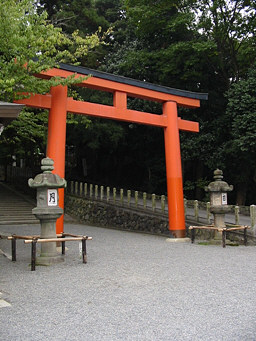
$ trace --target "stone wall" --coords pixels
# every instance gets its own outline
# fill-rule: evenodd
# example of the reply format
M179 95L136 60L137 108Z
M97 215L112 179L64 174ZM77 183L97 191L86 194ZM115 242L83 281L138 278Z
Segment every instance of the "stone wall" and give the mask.
M72 217L77 219L83 223L105 227L116 228L116 229L156 234L169 236L168 223L168 216L166 215L155 213L143 212L143 210L129 209L116 204L114 206L113 204L98 200L92 200L72 195L66 195L65 202L65 212Z

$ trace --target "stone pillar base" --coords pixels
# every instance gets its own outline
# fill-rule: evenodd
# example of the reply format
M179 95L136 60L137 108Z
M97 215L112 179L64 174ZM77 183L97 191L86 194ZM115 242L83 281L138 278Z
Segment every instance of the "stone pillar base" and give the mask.
M190 238L184 237L186 238L168 238L167 237L166 242L177 243L182 243L191 242Z
M218 242L222 243L222 233L216 230L215 232L214 230L214 239L217 243Z
M36 258L36 265L43 265L45 266L54 264L64 262L64 257L62 255L48 256L40 255L40 256Z

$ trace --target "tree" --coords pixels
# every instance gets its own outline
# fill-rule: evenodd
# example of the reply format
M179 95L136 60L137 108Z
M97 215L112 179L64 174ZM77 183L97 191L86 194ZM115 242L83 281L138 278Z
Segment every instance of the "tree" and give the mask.
M209 99L207 103L202 103L201 108L193 111L179 110L183 118L198 121L200 125L200 134L181 134L185 181L194 182L196 191L190 195L199 199L204 192L196 189L196 184L212 178L212 171L218 166L223 168L225 164L225 157L221 151L225 142L229 137L229 128L225 114L227 99L225 94L233 83L244 77L249 67L256 57L255 42L255 1L236 1L206 0L198 1L190 0L182 1L125 0L125 13L121 20L126 29L123 34L129 37L121 43L117 42L110 54L106 59L108 71L168 86L209 93ZM227 177L233 177L234 169L229 167Z
M10 164L14 155L17 160L24 159L26 166L32 169L39 165L45 150L47 133L48 114L44 111L40 111L35 113L29 109L25 109L20 113L19 117L6 127L5 128L1 136L0 143L0 163L5 165Z
M8 101L12 101L16 98L22 97L26 93L47 93L51 86L60 85L69 85L81 81L70 76L66 79L62 79L55 77L49 80L41 79L33 76L39 73L54 67L58 67L60 62L70 62L77 63L78 59L86 55L90 50L101 43L98 33L81 37L77 29L69 35L63 33L62 29L54 27L48 20L46 11L38 11L37 2L33 0L2 0L0 3L0 83L0 100ZM26 159L26 164L33 168L38 163L38 159L45 151L47 123L47 113L35 110L26 110L24 109L17 120L13 121L3 132L1 136L1 154L0 156L4 163L10 161L13 155Z
M59 62L70 62L75 63L82 56L87 54L89 50L100 44L99 36L95 34L82 38L76 30L71 36L64 35L61 28L57 28L48 22L46 12L38 13L37 8L33 0L2 0L0 3L0 17L1 15L0 27L0 99L7 101L12 101L17 94L26 92L33 93L43 93L48 92L51 86L61 84L65 85L77 82L72 76L66 79L54 78L47 80L36 78L33 75L49 69L53 67L58 67Z
M233 84L227 94L228 102L225 116L230 132L229 138L223 145L221 149L223 156L226 160L225 167L227 170L230 168L234 169L231 179L233 180L237 187L237 191L236 200L237 204L242 205L256 199L249 193L249 200L246 202L248 190L250 187L255 196L256 170L256 96L255 92L256 84L256 64L254 64L248 73L248 76L238 82Z
M40 6L48 12L49 18L54 25L62 28L62 31L69 35L74 31L79 30L81 36L84 37L97 31L99 36L104 37L104 41L108 41L110 27L116 15L116 4L119 0L114 1L98 0L67 0L63 1L55 0L40 0ZM103 60L107 50L107 44L101 44L87 54L78 59L80 60L81 64L87 67L96 68L100 65L102 60Z
M62 27L63 31L69 34L78 29L85 35L96 31L100 25L105 31L108 27L108 22L105 18L103 12L101 16L98 11L97 6L94 0L67 0L63 1L57 0L41 0L40 3L43 8L47 11L52 22L55 26Z
M256 24L256 5L255 1L233 0L228 1L220 0L204 0L200 1L194 1L193 9L197 15L197 26L200 33L204 38L214 46L214 58L208 58L207 74L211 74L216 81L213 83L214 87L209 89L209 104L211 116L209 116L208 122L204 119L203 128L207 124L209 128L205 137L209 136L208 140L203 143L204 148L211 143L212 147L208 149L208 159L203 162L212 170L217 167L224 168L227 179L235 185L234 197L233 202L244 203L249 176L254 171L254 167L251 162L247 162L247 168L242 170L241 165L251 157L249 152L239 152L239 148L235 148L233 131L234 132L232 115L225 114L226 106L230 107L229 96L234 93L229 89L233 88L233 84L239 82L247 77L248 70L255 60L256 56L255 42ZM236 140L243 140L243 136L237 129L236 134ZM199 140L205 138L200 134ZM233 166L237 163L238 167ZM234 153L235 149L238 154Z
M228 0L202 0L194 1L193 7L198 17L198 27L205 36L216 44L216 50L218 58L218 64L215 65L215 71L219 73L228 90L230 83L237 81L247 73L248 67L255 60L256 52L253 46L255 44L256 24L256 4L255 0ZM213 65L208 66L213 67Z

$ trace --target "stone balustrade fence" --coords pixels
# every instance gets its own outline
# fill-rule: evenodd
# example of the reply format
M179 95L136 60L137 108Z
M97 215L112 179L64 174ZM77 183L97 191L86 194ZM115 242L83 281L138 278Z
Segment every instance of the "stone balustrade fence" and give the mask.
M150 194L143 192L128 190L113 188L101 186L74 181L68 182L67 191L68 194L89 198L93 200L99 200L113 203L114 204L128 207L137 208L141 208L150 210L154 212L160 212L167 213L166 199L165 195L158 196L154 194Z
M149 194L145 192L141 192L132 190L128 190L113 188L96 185L75 181L68 182L67 192L72 195L89 198L95 200L106 201L106 202L125 207L139 209L148 210L152 212L159 212L167 215L168 210L167 201L167 197L164 195ZM190 200L184 199L185 216L190 218L198 222L202 219L202 214L199 212L203 212L204 220L208 224L212 223L213 219L213 216L210 211L210 202L201 202L197 200ZM256 205L244 206L231 205L231 211L235 216L234 224L239 225L240 223L240 218L241 214L250 217L250 226L255 227L256 223Z

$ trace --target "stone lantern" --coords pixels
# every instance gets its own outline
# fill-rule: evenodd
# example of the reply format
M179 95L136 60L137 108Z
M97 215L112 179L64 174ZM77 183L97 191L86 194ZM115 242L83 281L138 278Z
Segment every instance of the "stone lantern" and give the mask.
M214 223L215 227L221 228L226 227L225 220L225 214L231 211L231 206L227 204L227 192L234 190L232 185L228 185L227 182L223 181L223 174L222 170L218 169L214 171L214 181L209 184L205 189L206 192L210 192L210 212L213 213L214 217Z
M42 173L36 175L34 179L29 179L28 182L29 187L37 189L37 206L31 212L40 220L41 230L40 238L44 239L51 238L56 238L56 221L63 213L63 209L58 206L58 188L66 187L66 180L57 175L52 173L54 161L49 158L44 158L41 162L41 167ZM37 264L48 265L62 261L64 259L57 252L56 243L49 242L47 243L42 243L40 257L37 258Z

